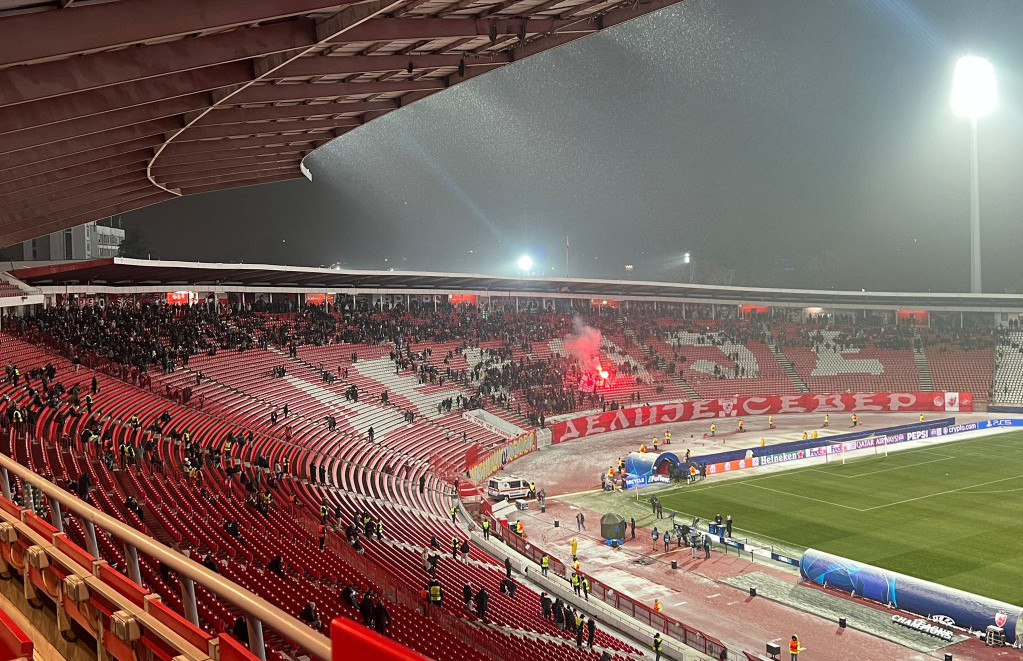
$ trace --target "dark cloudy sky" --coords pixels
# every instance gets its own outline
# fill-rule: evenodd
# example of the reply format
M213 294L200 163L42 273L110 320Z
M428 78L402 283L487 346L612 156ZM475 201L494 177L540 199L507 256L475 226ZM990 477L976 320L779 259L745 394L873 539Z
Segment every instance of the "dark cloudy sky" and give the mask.
M517 256L527 251L547 273L565 274L565 235L571 240L570 275L618 278L634 263L634 278L677 280L691 276L676 258L689 250L696 279L750 284L840 288L959 291L968 288L969 138L968 124L951 113L949 95L954 60L970 51L991 58L998 74L999 106L981 125L981 207L985 291L1022 290L1020 210L1023 205L1023 3L1012 0L690 0L673 7L482 76L381 118L322 148L307 161L316 182L304 180L187 198L126 215L129 227L142 226L163 258L429 270L511 273Z

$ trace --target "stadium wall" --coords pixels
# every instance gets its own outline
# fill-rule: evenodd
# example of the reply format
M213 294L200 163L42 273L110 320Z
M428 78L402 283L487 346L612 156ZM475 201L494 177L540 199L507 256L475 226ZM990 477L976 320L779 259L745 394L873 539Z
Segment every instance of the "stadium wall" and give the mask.
M1023 406L994 405L988 406L988 411L994 413L1023 414Z
M799 565L802 578L824 586L850 593L928 618L934 623L983 632L989 624L1004 628L1007 642L1011 644L1017 640L1017 633L1023 624L1023 608L852 560L809 548L803 555Z
M551 426L552 443L558 443L608 432L639 427L702 419L712 422L717 419L773 414L881 412L916 411L969 412L973 410L973 393L947 392L927 392L895 393L876 393L768 395L758 397L738 397L693 401L629 408L573 418L558 422Z

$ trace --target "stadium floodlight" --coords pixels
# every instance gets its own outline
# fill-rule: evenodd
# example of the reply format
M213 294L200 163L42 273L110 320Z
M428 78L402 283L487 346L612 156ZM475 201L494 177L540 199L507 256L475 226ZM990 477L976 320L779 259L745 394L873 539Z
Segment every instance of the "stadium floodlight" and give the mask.
M690 264L691 260L691 256L689 252L685 252L683 256L683 264L687 264L686 265Z
M525 254L518 258L517 265L520 271L527 272L527 273L532 270L534 263L533 259L529 255L525 255Z
M987 59L975 56L965 56L958 60L954 70L952 92L952 106L956 114L970 119L971 132L971 239L970 284L972 293L982 293L981 271L978 152L978 120L991 112L995 107L997 96L995 75L993 67Z
M995 107L997 96L995 75L993 66L987 59L975 56L964 56L957 61L954 69L952 93L952 106L957 115L974 119L979 119L989 114Z

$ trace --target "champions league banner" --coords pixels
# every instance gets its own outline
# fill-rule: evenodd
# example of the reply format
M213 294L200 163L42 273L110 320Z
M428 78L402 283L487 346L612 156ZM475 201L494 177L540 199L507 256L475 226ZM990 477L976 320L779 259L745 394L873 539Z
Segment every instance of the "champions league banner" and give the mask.
M813 549L808 549L803 555L799 565L801 577L822 585L862 597L927 618L932 623L983 632L989 625L1002 626L1009 644L1016 641L1017 632L1023 625L1023 608L870 565L860 563Z
M739 418L747 416L811 413L895 412L902 411L969 412L973 410L972 393L944 392L886 393L875 393L769 395L758 397L739 397L683 402L646 407L636 407L574 418L551 425L552 440L554 444L607 432L646 426L702 419L710 421L725 418Z

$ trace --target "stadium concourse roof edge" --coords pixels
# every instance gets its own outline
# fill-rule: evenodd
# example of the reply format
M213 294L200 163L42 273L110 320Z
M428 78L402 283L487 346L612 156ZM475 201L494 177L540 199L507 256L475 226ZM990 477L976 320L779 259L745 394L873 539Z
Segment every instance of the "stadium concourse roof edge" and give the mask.
M803 289L781 289L644 281L512 276L436 272L360 270L263 264L185 262L114 257L85 261L56 262L36 267L28 262L10 262L9 269L16 278L47 293L138 293L189 288L218 291L314 292L321 291L427 294L432 293L467 292L491 296L517 296L706 303L729 305L750 304L789 307L815 306L860 309L897 308L942 311L997 312L1023 312L1023 295L911 292L834 291Z

